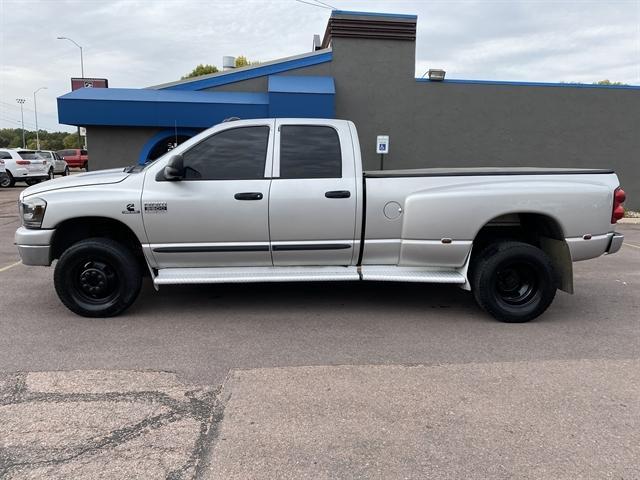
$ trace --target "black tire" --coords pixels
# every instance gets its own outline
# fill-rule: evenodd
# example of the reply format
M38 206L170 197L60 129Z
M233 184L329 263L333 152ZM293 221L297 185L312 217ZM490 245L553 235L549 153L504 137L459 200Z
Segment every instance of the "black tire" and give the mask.
M26 179L25 182L28 186L31 186L40 183L40 180L38 179Z
M132 252L121 244L113 240L104 238L90 238L79 242L68 248L58 260L54 274L54 283L57 294L64 305L76 314L87 317L110 317L120 314L133 304L140 291L142 278L140 265Z
M51 168L48 173L48 180L53 180L55 177L54 169L52 168Z
M89 171L88 166L88 162L84 162L83 167L87 173Z
M0 173L0 188L6 188L11 187L14 185L13 178L12 178L10 173L8 172L4 172Z
M68 176L70 173L69 167L67 166L66 166L62 174L64 176Z
M498 320L510 323L520 323L529 321L541 315L549 306L554 299L557 288L557 280L551 261L542 250L526 243L511 241L504 241L485 248L473 263L471 279L472 288L476 302L486 311Z

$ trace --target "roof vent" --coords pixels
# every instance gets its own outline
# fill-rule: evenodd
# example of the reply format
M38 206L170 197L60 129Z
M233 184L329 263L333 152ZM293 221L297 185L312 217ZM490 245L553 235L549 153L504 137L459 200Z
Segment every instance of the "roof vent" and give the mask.
M235 57L233 56L223 56L222 64L223 66L223 71L232 69L236 68L235 65Z
M314 34L313 38L313 42L312 51L316 51L322 49L322 42L319 34Z

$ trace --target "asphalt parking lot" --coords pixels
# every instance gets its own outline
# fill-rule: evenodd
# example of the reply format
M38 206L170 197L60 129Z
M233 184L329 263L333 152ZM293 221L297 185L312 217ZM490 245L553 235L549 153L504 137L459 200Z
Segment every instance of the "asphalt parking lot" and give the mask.
M12 235L18 224L16 202L20 188L0 190L0 373L0 472L10 478L129 478L142 472L161 478L640 478L640 225L619 225L626 241L618 254L575 264L575 295L560 293L546 315L528 324L501 324L478 310L467 292L451 287L410 284L265 284L164 288L158 293L147 283L135 305L121 317L104 320L79 318L65 309L53 292L52 269L20 265Z

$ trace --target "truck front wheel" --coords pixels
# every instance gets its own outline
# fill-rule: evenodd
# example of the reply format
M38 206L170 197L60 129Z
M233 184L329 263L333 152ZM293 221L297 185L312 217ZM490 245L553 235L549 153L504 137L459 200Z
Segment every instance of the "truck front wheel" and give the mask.
M64 305L76 314L87 317L108 317L117 315L127 309L136 299L140 291L142 275L139 263L131 251L118 242L105 238L90 238L74 244L63 253L56 265L54 275L54 283L57 294Z
M527 322L542 314L549 306L554 299L557 287L556 276L550 260L542 250L526 243L510 241L504 241L485 248L474 263L472 269L472 289L477 303L497 320L512 323Z

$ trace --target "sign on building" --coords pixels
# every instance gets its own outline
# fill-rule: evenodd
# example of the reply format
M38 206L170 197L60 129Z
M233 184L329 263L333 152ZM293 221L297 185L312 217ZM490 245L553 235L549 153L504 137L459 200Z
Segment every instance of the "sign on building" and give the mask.
M385 135L379 135L378 137L377 135L377 140L376 153L381 154L387 154L389 150L389 136Z
M82 88L108 88L108 80L104 78L71 78L71 85L72 91Z

